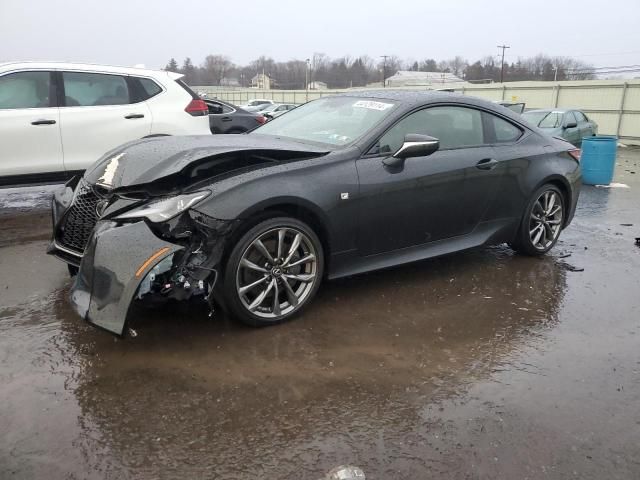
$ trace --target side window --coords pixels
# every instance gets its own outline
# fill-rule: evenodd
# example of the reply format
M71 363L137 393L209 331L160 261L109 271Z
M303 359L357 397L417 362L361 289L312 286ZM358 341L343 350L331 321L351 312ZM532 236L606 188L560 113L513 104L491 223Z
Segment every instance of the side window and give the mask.
M522 130L509 122L494 115L486 113L492 123L495 136L496 143L511 143L517 141L523 134Z
M585 116L582 112L577 111L573 111L574 114L578 123L582 122L586 122L587 120Z
M379 144L375 146L371 153L392 153L398 150L402 144L406 134L420 134L427 135L440 139L440 149L449 149L480 145L484 144L484 135L482 123L482 117L480 111L466 107L444 106L427 108L409 115L392 127L381 137Z
M228 114L233 112L235 110L227 105L223 104L222 105L222 113L224 114Z
M37 108L42 108L51 106L50 99L50 73L42 71L31 71L29 72L18 72L5 75L0 78L0 109Z
M74 72L63 72L63 78L65 93L65 102L66 106L93 106L116 105L123 105L131 103L127 83L124 77L116 75L88 73Z
M567 112L564 117L564 125L567 125L572 122L577 123L576 117L574 116L573 112Z
M137 78L137 79L142 87L144 93L143 98L140 98L139 101L143 101L148 99L162 92L162 88L152 80L147 78Z

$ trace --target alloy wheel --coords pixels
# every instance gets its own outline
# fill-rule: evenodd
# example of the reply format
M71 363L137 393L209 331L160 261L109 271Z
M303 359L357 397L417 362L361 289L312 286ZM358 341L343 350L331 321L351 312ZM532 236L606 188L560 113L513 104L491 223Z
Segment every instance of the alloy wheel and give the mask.
M261 234L251 242L242 255L236 271L236 290L244 308L254 315L269 320L277 320L302 305L309 296L318 280L318 257L315 246L309 237L299 229L291 227L282 227L269 230Z
M531 244L538 250L546 250L554 243L560 233L563 217L563 212L562 199L559 193L553 190L547 190L540 195L534 204L530 217L529 229Z

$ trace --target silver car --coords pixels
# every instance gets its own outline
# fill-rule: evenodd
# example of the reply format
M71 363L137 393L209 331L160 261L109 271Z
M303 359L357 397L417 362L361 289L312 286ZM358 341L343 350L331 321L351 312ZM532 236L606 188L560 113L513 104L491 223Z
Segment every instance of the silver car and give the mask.
M596 135L598 130L598 125L592 120L587 117L582 111L573 109L569 110L555 109L540 109L527 111L521 115L532 124L544 130L551 135L563 138L579 148L583 138Z

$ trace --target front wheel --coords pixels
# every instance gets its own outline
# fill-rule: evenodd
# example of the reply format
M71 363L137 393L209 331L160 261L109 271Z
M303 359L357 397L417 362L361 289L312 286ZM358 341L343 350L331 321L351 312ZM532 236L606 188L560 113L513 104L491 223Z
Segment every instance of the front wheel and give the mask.
M223 289L225 302L232 314L243 322L253 326L264 326L279 323L287 320L299 312L311 302L319 287L323 274L324 261L322 244L313 230L306 224L296 219L287 217L278 217L261 222L246 232L232 250L226 265Z
M510 245L517 251L528 255L537 256L545 254L556 244L564 222L564 199L561 191L553 185L547 183L535 192L526 209L516 238Z

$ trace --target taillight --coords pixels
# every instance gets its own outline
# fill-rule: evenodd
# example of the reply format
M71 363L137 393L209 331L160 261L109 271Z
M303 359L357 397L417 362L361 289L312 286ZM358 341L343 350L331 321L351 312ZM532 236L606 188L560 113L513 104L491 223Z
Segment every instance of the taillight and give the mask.
M575 148L577 149L574 149L568 150L569 155L574 158L577 162L580 162L581 153L581 149Z
M208 107L204 100L200 99L192 99L185 109L186 112L193 116L202 116L208 114Z
M255 117L256 121L260 124L262 124L266 123L267 120L265 116L261 115L259 115Z

